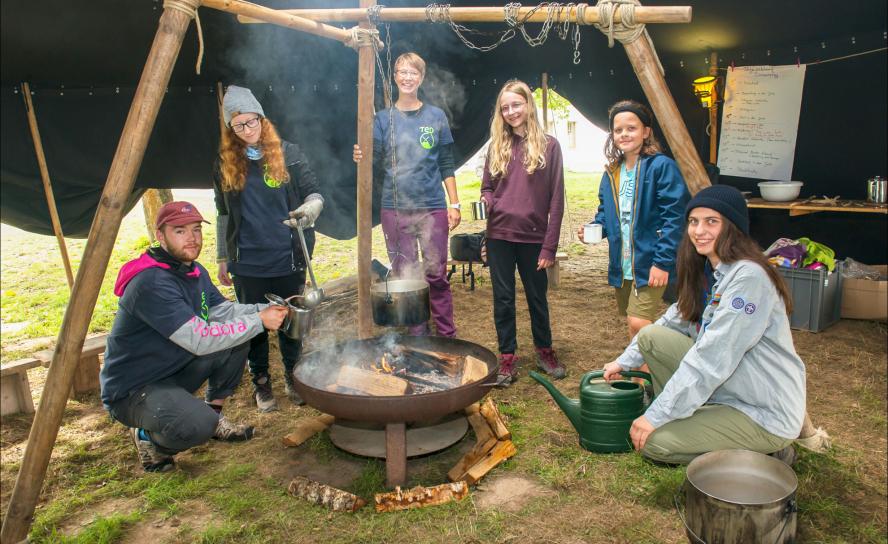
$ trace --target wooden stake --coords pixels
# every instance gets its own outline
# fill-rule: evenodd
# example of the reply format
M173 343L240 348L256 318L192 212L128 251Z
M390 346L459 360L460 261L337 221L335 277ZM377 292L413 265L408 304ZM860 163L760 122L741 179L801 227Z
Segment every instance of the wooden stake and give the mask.
M147 189L141 198L146 226L148 233L150 242L155 242L155 224L158 212L162 205L174 200L171 189Z
M543 124L544 132L548 134L549 133L548 112L548 73L543 71L541 80L542 98L542 108Z
M511 438L511 433L506 427L492 399L488 398L480 407L480 412L490 426L498 440L507 440Z
M288 493L318 505L324 506L334 511L355 512L367 504L365 500L353 494L328 485L313 481L301 476L296 476L288 486Z
M327 414L323 414L313 418L305 418L298 420L295 426L295 431L283 437L282 440L283 445L290 447L295 447L301 444L313 436L329 427L335 420L334 416Z
M687 23L691 21L692 8L688 6L635 6L635 22L640 23ZM301 9L281 10L282 12L315 21L338 22L368 21L367 11L362 3L360 9L349 8L343 9ZM480 23L485 22L504 22L504 11L502 7L449 7L448 12L454 22ZM427 22L426 8L401 8L383 7L379 13L379 20L387 22ZM518 11L517 19L524 21L529 16L528 22L544 23L548 16L548 10L522 6ZM591 24L599 22L598 12L592 5L585 10L585 24ZM576 21L576 8L572 7L565 11L570 22ZM238 16L240 23L256 23L263 22L256 19ZM619 11L614 13L614 22L622 22L621 15Z
M713 89L712 105L709 109L709 163L714 165L717 164L717 146L718 124L718 105L717 84ZM718 78L718 56L717 52L711 52L710 57L710 63L709 74Z
M384 493L375 494L375 508L377 512L388 512L437 505L465 498L469 491L465 482L458 482L428 487L417 486L407 491L403 491L397 486L394 492Z
M22 92L25 103L29 125L39 169L43 185L52 227L58 242L69 288L73 290L74 279L71 265L55 202L53 191L37 122L36 115L32 101L30 88L28 82L22 82Z
M12 494L7 501L8 507L0 534L0 542L21 542L26 537L62 418L68 395L79 360L84 340L128 199L130 195L176 59L192 15L181 10L165 8L129 112L90 231L83 257L75 281L70 301L66 309L55 351ZM181 0L197 9L201 0Z
M372 244L373 158L373 139L372 126L374 113L375 65L375 52L370 46L359 47L358 74L357 143L363 152L363 159L357 166L357 231L358 243L357 258L358 280L358 337L363 339L373 336L373 325L370 302ZM375 0L360 0L360 7L365 10L376 4ZM366 29L372 29L376 27L368 22L361 22L359 26Z
M643 36L630 43L623 44L628 57L669 145L691 194L695 194L700 190L710 185L705 169L663 76L659 70L652 48Z

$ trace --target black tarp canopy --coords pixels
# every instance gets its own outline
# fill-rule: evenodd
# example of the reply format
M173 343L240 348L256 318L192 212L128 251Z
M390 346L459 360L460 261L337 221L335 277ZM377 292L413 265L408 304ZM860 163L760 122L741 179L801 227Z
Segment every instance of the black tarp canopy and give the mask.
M162 0L96 0L89 2L5 0L0 5L2 77L2 160L0 166L2 221L35 232L52 233L20 89L20 82L29 81L63 229L67 236L86 236L162 9ZM317 228L339 239L355 235L355 168L349 154L356 137L357 54L339 43L271 25L242 25L232 15L205 8L200 10L205 49L200 76L194 73L199 41L193 24L188 31L136 183L131 205L146 187L209 188L218 138L217 82L250 86L283 136L304 146L322 182L328 205ZM822 0L800 2L698 0L687 2L646 1L645 5L692 5L693 23L647 26L666 71L667 82L703 158L708 157L707 117L691 92L690 81L707 73L709 52L718 52L720 68L738 65L811 63L886 47L886 2L882 0L849 0L840 5ZM471 156L485 141L494 98L503 81L516 77L538 86L542 72L548 72L550 86L571 101L591 121L603 127L607 105L621 98L645 99L621 45L608 49L606 37L593 27L583 27L579 64L573 64L573 45L551 32L547 44L532 49L519 35L492 52L481 53L465 47L446 24L402 23L390 25L393 56L414 49L430 63L423 98L445 109L451 120L459 159ZM886 56L884 51L812 66L807 70L793 175L806 182L805 193L863 198L866 177L886 173ZM764 213L765 221L755 221L757 237L820 235L851 228L858 234L853 241L842 236L840 252L864 259L885 258L884 217L849 217L845 214L817 214L816 219ZM355 7L356 2L306 2L262 1L267 7ZM479 44L491 43L506 24L473 25L483 33L470 36ZM723 177L723 181L751 190L757 180ZM426 6L416 2L392 2L386 6ZM537 33L541 25L527 25L530 33ZM479 2L456 2L452 5L483 5Z

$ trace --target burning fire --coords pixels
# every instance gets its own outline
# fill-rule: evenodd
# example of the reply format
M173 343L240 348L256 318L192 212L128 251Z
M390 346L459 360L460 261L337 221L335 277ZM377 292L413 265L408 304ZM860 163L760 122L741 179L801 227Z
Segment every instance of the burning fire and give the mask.
M395 368L389 364L386 358L386 354L383 354L379 362L374 364L371 368L377 373L381 373L394 374Z

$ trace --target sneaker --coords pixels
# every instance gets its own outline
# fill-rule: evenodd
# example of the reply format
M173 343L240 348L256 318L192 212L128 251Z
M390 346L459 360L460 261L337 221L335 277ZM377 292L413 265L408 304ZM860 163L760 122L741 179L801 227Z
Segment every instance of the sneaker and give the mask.
M277 404L272 391L270 377L266 374L261 374L254 383L254 397L259 411L265 413L278 410Z
M301 397L296 390L294 386L294 379L292 374L292 370L285 370L285 389L287 396L292 403L297 406L305 405L305 401Z
M166 472L175 469L174 457L166 455L159 452L154 444L149 440L142 440L139 436L139 428L130 428L130 433L138 453L139 459L145 472Z
M218 440L233 442L250 440L254 434L254 427L247 425L231 423L224 415L220 415L214 434L212 438Z
M780 460L792 468L797 459L798 455L791 443L790 445L776 452L769 454L770 456Z
M566 368L558 361L554 351L552 348L542 348L536 347L537 357L537 366L554 379L563 379L566 375Z
M517 378L517 370L518 358L513 354L500 354L498 360L499 366L496 387L505 388L512 384Z

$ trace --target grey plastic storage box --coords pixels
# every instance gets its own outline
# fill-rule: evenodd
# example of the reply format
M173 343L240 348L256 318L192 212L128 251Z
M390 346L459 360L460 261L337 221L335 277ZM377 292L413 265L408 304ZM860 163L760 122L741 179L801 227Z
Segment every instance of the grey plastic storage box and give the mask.
M835 269L829 273L824 269L820 270L794 269L778 267L778 271L783 277L792 295L794 310L790 317L790 324L792 328L816 332L823 330L840 320L842 288L842 277L843 261L837 260Z

